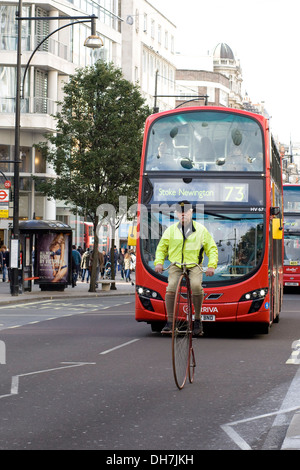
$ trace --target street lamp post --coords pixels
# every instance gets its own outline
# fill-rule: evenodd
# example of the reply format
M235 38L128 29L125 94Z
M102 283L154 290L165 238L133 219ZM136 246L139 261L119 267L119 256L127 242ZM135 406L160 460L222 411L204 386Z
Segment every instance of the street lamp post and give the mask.
M26 66L24 73L24 79L30 62L34 54L45 40L55 33L64 28L75 24L89 22L91 23L91 35L85 41L84 46L91 48L99 48L103 46L103 42L101 38L96 35L96 21L97 17L95 15L87 16L33 17L22 17L23 0L19 0L18 12L16 14L16 19L18 23L17 32L17 54L16 87L15 114L15 141L14 164L14 191L13 214L13 228L11 240L10 254L11 282L11 295L17 296L19 292L19 253L20 249L19 212L19 174L20 170L19 166L20 162L20 135L21 81L21 58L22 20L60 20L65 19L72 20L76 20L53 31L45 38L41 41L33 52ZM23 88L22 95L23 97Z

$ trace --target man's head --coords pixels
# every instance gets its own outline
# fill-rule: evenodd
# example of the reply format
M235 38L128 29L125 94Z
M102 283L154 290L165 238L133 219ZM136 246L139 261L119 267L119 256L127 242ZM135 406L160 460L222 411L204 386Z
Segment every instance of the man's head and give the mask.
M192 205L189 201L185 200L177 202L175 210L176 210L176 215L183 225L184 224L190 223L192 219L193 211Z

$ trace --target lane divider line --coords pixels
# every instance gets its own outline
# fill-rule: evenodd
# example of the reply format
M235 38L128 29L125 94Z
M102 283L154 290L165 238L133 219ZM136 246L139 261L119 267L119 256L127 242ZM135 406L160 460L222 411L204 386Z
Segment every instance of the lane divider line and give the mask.
M140 338L136 338L138 339L134 339L125 343L119 345L113 348L107 350L100 353L98 354L103 355L104 355L109 353L118 349L126 346L140 340Z

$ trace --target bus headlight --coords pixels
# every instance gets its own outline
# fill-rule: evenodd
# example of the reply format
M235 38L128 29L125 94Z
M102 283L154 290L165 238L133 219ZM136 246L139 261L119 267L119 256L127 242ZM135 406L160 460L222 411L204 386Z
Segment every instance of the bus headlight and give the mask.
M264 299L268 292L268 288L260 288L262 289L258 289L245 293L240 299L241 303L243 301L252 301L248 313L254 313L258 311L261 307L263 303Z
M142 286L136 286L136 290L138 295L144 297L150 298L158 300L163 300L162 296L156 291L152 289L147 288Z
M260 288L262 289L257 289L246 293L241 297L239 301L241 302L244 301L255 300L259 300L264 299L268 292L268 288Z
M146 310L154 311L154 309L152 305L151 300L163 300L162 296L156 291L142 286L136 286L136 291L143 306Z

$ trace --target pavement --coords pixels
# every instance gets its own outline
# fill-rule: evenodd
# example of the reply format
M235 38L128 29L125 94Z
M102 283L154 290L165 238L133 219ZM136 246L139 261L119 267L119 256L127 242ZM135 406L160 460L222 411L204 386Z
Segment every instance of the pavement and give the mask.
M0 279L0 306L2 305L15 303L30 302L34 300L48 300L70 298L89 298L103 296L114 295L135 294L135 276L132 272L131 277L133 284L122 279L119 273L117 273L115 285L116 289L106 291L102 290L100 282L95 292L89 292L89 288L90 284L86 282L77 281L77 285L73 288L69 286L63 291L41 291L40 287L32 282L32 288L31 292L25 291L27 292L20 293L16 296L12 296L10 292L10 282L2 282L2 275Z
M12 296L10 292L10 284L7 282L4 283L0 277L0 306L11 304L29 302L41 300L50 300L70 298L88 298L105 296L126 295L135 294L135 278L134 273L131 275L133 284L121 279L120 273L117 273L115 285L116 289L106 291L102 290L100 283L95 292L89 292L89 283L78 281L76 287L69 286L63 291L41 291L38 285L32 284L32 292L27 292L19 293L18 296ZM281 450L300 450L300 407L295 413L290 423L284 440L282 445Z

